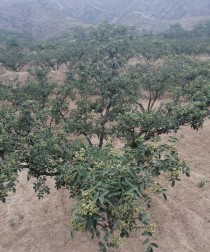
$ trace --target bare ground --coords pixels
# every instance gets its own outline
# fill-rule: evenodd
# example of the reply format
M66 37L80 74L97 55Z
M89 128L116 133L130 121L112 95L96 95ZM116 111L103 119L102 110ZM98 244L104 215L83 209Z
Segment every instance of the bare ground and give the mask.
M182 182L178 183L175 188L171 188L163 179L167 189L168 200L167 202L158 197L154 199L150 210L153 221L157 226L157 231L154 240L161 247L156 251L167 252L210 252L210 183L208 183L201 188L198 187L198 182L202 180L210 180L210 121L207 121L203 129L196 132L188 128L183 128L180 133L181 139L177 144L181 157L184 158L191 168L191 178L182 178ZM73 204L72 200L68 196L68 192L64 190L57 191L54 189L42 200L38 200L32 188L32 183L26 181L26 174L21 174L17 189L17 193L9 197L6 204L1 204L0 209L0 225L1 229L0 238L0 252L7 252L96 252L97 248L96 243L90 240L88 236L84 234L78 234L72 242L69 234L70 224L70 209ZM144 251L141 235L136 233L130 238L123 241L119 252L135 252ZM53 180L49 183L53 184Z

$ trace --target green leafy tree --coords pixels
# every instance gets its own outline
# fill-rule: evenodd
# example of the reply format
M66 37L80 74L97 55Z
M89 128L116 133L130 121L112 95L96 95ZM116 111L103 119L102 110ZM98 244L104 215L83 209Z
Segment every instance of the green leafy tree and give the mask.
M4 67L10 70L17 72L21 71L23 67L29 63L30 61L30 55L21 48L20 48L14 44L12 46L8 46L0 49L0 62L3 63Z
M129 44L132 34L132 30L129 30L124 27L114 27L107 23L105 23L100 26L98 30L92 29L89 30L87 36L90 42L87 47L88 49L82 60L77 63L73 71L80 74L75 75L70 71L67 79L81 98L78 98L76 103L77 107L73 110L67 126L69 132L80 134L85 136L91 146L92 144L91 139L93 135L96 135L98 139L98 147L102 147L105 139L112 135L112 133L108 125L114 122L117 114L124 112L131 103L130 95L128 92L129 89L133 90L137 90L137 85L135 77L136 74L131 69L127 69L127 62L131 54Z
M73 37L62 39L62 38L51 41L43 42L39 45L39 49L37 51L36 64L39 65L52 68L54 70L59 70L60 66L64 63L67 67L71 67L75 61L79 60L83 55L84 53L84 44L83 46L84 39L83 32L80 36L76 30L75 33L75 38ZM74 39L78 37L77 43L75 43L76 39Z
M137 69L139 74L140 86L141 90L139 98L135 102L139 109L132 107L124 115L118 115L118 122L115 127L116 130L120 136L127 139L134 147L139 137L143 137L147 140L151 139L164 133L168 133L179 130L181 126L190 126L194 129L199 129L202 125L208 113L209 101L209 92L210 88L209 79L209 63L197 63L186 58L180 57L172 57L170 60L160 66L148 65L137 65ZM167 101L157 105L158 98L166 94L168 96Z

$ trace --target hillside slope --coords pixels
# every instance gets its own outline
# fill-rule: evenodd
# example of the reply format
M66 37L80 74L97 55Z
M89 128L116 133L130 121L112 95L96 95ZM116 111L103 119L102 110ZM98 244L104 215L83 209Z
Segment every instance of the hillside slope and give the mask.
M150 0L146 1L142 0L82 0L78 1L74 0L1 0L0 5L0 28L18 31L24 31L32 33L36 37L43 38L55 35L59 33L67 31L73 27L80 25L98 24L100 22L104 19L108 19L112 22L119 23L125 23L131 25L135 25L145 29L160 30L166 28L170 24L181 20L187 18L187 19L197 17L197 23L210 17L210 4L209 0Z

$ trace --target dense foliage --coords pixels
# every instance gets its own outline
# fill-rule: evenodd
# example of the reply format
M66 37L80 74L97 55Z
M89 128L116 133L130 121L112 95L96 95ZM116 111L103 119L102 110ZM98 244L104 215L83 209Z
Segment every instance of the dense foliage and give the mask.
M47 184L47 177L54 177L57 189L66 187L76 202L72 212L71 233L73 237L76 230L90 232L93 238L97 239L101 251L105 251L110 247L119 247L120 238L128 237L133 230L145 236L144 243L147 247L147 252L152 252L157 245L152 242L151 238L155 230L155 225L150 222L147 209L150 204L152 194L160 194L166 199L166 191L157 180L160 175L165 173L172 186L180 180L181 174L189 175L188 167L179 157L174 143L175 139L171 137L168 143L161 143L160 135L179 130L181 126L190 126L196 130L202 127L204 121L207 116L210 103L210 68L208 62L197 62L183 55L175 54L173 50L160 41L141 44L138 54L136 48L137 35L134 29L123 26L115 26L105 22L97 27L84 30L72 41L64 42L65 46L56 50L56 46L46 42L39 44L35 61L42 59L32 68L30 82L11 84L0 83L0 200L4 203L11 190L15 191L19 172L27 170L29 178L35 178L34 188L40 198L51 191ZM49 83L47 76L50 67L57 68L63 63L70 67L64 84ZM134 55L144 59L141 63L129 67L128 62ZM167 102L157 103L159 99L167 94ZM155 63L165 56L161 64ZM117 140L122 147L116 147Z

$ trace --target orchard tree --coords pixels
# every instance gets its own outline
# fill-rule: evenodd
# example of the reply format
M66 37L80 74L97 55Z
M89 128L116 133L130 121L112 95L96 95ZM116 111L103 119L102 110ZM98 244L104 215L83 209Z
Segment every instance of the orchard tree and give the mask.
M136 73L131 70L133 69L127 69L127 62L132 54L130 48L129 43L133 35L133 30L128 29L124 26L120 27L114 27L108 23L103 23L97 30L92 28L87 32L85 40L90 40L86 52L82 58L75 66L73 70L68 73L67 80L79 96L76 102L77 107L72 112L67 124L67 129L70 132L85 136L91 147L93 144L91 140L94 134L98 139L98 145L101 149L104 143L104 140L113 135L111 128L106 126L115 121L118 114L124 113L131 104L132 103L128 89L136 90L134 97L138 94L137 90ZM74 72L78 73L75 76Z
M181 126L190 126L196 130L202 127L204 121L209 112L208 111L210 103L210 78L209 63L202 63L192 61L187 58L179 57L171 58L160 66L146 65L146 67L141 65L136 66L139 74L140 88L143 91L139 98L135 102L139 109L131 107L124 115L118 115L118 123L114 126L120 137L126 138L133 146L137 145L136 141L140 137L144 137L145 140L149 140L164 133L168 133L179 130ZM164 95L167 94L167 98L165 102L161 102L159 106L157 103L158 99Z
M201 128L206 115L210 100L208 74L203 81L203 71L198 71L192 81L182 78L176 82L176 72L165 66L159 69L139 65L130 68L127 63L133 53L130 45L135 33L133 29L123 26L117 26L104 22L97 28L88 28L79 40L83 39L83 55L74 64L67 76L66 83L60 85L48 83L46 69L38 69L34 72L30 83L23 85L0 85L0 158L0 198L3 203L11 191L15 191L19 172L27 170L29 178L35 178L34 188L40 198L51 191L46 182L48 177L54 177L57 189L65 187L75 200L71 218L71 234L73 238L76 231L89 232L93 239L97 239L101 251L106 251L111 247L118 247L122 238L130 236L131 232L137 231L145 237L144 243L147 247L147 252L152 252L157 245L152 242L151 238L155 230L155 225L150 222L147 209L151 202L151 194L160 194L166 199L166 191L158 181L158 177L165 173L173 187L183 174L189 176L188 166L179 157L175 146L172 141L164 145L156 136L177 130L184 125L189 125L195 129ZM171 100L157 107L156 101L167 92L171 92ZM145 106L145 92L151 93ZM184 87L184 83L190 87L191 91L187 93ZM116 140L121 142L122 148L116 148ZM201 91L198 87L205 83Z
M54 70L59 70L60 66L64 63L67 67L71 67L75 61L80 60L84 53L85 47L83 44L83 40L84 40L83 34L81 34L76 31L75 30L75 35L76 39L78 37L77 43L74 42L76 41L73 37L62 39L62 38L51 41L46 42L42 42L39 46L39 48L37 51L36 64L39 65L52 68Z
M9 45L4 48L1 48L0 51L0 62L3 63L4 67L10 70L17 72L21 71L23 67L29 63L30 61L30 56L28 53L18 46L16 46L15 44L11 46Z

